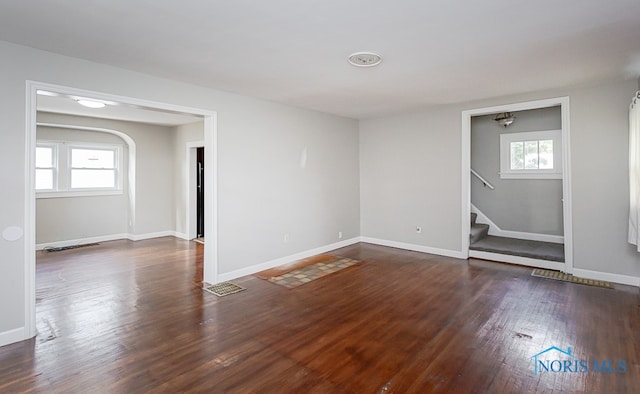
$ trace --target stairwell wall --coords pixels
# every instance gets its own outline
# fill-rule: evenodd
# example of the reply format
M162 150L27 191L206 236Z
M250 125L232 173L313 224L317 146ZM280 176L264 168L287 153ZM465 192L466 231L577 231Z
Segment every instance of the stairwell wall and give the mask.
M495 187L494 191L485 187L476 177L471 177L471 202L502 230L551 235L563 235L562 179L502 179L499 174L500 170L500 134L562 129L560 107L547 108L515 112L516 121L506 129L493 120L493 115L471 117L471 167Z

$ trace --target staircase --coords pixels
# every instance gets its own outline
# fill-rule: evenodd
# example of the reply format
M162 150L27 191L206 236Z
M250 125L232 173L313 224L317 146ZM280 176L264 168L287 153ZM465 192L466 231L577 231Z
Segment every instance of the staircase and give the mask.
M476 223L477 217L477 213L471 213L471 217L470 240L470 246L477 242L486 237L488 234L490 226L488 224Z

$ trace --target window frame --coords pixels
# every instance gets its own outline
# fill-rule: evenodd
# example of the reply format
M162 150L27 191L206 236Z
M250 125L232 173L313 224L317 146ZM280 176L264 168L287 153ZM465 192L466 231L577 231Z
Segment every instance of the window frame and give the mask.
M122 189L121 164L119 163L122 156L122 146L110 144L97 144L75 143L67 143L67 150L68 160L67 158L68 183L67 187L69 191L75 192L96 191L112 191ZM72 155L74 149L78 149L104 151L114 152L114 168L93 168L73 167ZM74 188L72 185L73 178L72 177L73 170L85 170L114 171L114 187L106 187Z
M46 169L52 171L52 188L48 189L36 189L36 192L39 193L54 192L58 190L58 174L59 170L58 165L58 144L48 141L38 141L36 144L36 148L48 148L52 149L52 160L51 167L39 167L35 163L34 168L36 172L40 169Z
M499 174L501 179L562 179L563 175L562 164L562 130L546 130L542 131L523 132L513 133L506 133L500 134L500 170ZM541 141L544 140L553 140L553 169L510 169L511 157L511 151L510 146L512 142Z
M56 181L54 190L36 190L36 198L51 198L70 197L99 196L118 195L123 194L123 164L124 160L123 151L123 145L119 144L100 143L88 142L37 140L36 146L53 146L55 153L54 161L56 164ZM71 158L72 158L72 149L105 150L114 151L114 169L106 169L114 172L115 180L115 187L77 188L72 188L71 185L73 168Z

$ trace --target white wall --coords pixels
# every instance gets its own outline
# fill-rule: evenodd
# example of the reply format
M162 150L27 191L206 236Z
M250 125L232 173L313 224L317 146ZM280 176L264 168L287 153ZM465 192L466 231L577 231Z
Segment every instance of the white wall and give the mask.
M360 121L361 236L453 251L460 251L460 208L461 204L460 185L460 110L453 107L444 107L421 113ZM422 233L416 233L416 226L422 226Z
M637 88L635 80L608 81L594 86L564 89L441 107L420 113L362 121L360 130L361 150L361 235L434 248L461 251L460 173L461 151L461 111L471 109L563 96L570 96L570 118L572 181L574 268L629 276L636 279L640 277L640 257L627 242L628 204L628 106ZM414 228L417 223L423 226L423 234L416 234Z
M219 187L220 235L225 242L220 245L220 272L230 272L237 269L338 241L337 233L342 230L344 240L359 236L358 135L356 121L305 111L293 111L289 108L275 105L271 108L254 106L247 114L237 113L235 119L239 132L219 133ZM301 166L303 153L306 149L306 168ZM283 243L283 234L289 234L289 242ZM226 117L223 112L220 122Z
M640 256L627 241L629 205L629 174L628 167L629 109L630 101L637 89L636 81L631 80L588 88L571 90L571 145L573 185L574 267L578 268L640 277Z
M166 127L139 124L125 132L130 135L136 143L136 198L135 205L136 219L134 229L134 235L150 234L158 232L175 231L175 200L174 191L179 183L174 173L173 129Z
M2 187L0 191L0 232L11 225L23 228L27 201L25 191L25 133L26 81L30 80L218 112L219 235L218 250L220 273L226 273L333 243L337 240L337 231L343 231L345 240L359 234L358 139L358 125L356 121L240 96L19 46L0 41L0 57L2 61L0 107L0 159ZM25 324L25 266L27 260L24 237L14 242L0 238L0 299L12 301L0 303L0 340L11 340L22 331ZM301 153L306 146L308 154L307 168L300 167ZM290 232L290 242L284 244L282 235ZM150 163L137 169L144 172L146 167L159 170ZM167 223L172 227L176 220L173 216ZM157 212L159 207L149 207L149 212ZM165 171L173 171L172 165Z

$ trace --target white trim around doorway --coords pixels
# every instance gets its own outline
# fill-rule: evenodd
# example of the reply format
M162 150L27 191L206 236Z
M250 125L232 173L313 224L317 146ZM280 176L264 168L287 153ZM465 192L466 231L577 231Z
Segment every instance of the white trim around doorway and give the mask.
M570 150L569 97L554 98L473 109L462 111L461 118L461 178L462 182L461 187L462 194L461 203L461 220L462 232L461 237L462 253L467 259L469 255L470 214L471 210L470 181L470 169L471 147L470 138L472 117L493 114L503 112L512 112L557 106L561 108L563 171L562 181L563 197L564 240L565 262L560 270L569 274L573 274L573 247L571 183ZM536 266L532 258L531 266Z
M25 251L26 261L24 266L25 294L24 302L25 318L24 332L21 339L27 339L36 336L35 296L36 287L35 268L36 260L35 256L36 246L35 229L36 225L35 198L35 189L34 180L35 176L34 157L35 152L37 120L37 91L42 90L67 95L86 97L144 108L199 116L204 119L205 175L205 195L209 197L205 201L205 210L212 213L205 222L205 239L203 272L203 281L209 283L217 283L218 273L218 245L217 223L218 219L217 174L217 113L213 111L109 94L35 81L26 80L25 144L25 195L27 200L25 205L24 222Z

